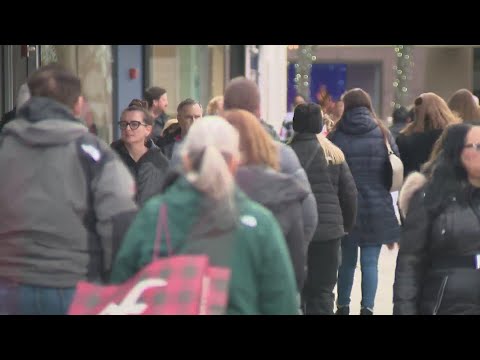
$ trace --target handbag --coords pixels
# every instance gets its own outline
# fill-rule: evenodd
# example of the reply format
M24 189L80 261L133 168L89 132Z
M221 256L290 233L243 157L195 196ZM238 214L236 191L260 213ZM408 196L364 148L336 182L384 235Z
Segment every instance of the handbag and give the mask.
M216 315L225 313L228 301L228 293L231 270L226 267L211 266L208 255L172 255L171 244L168 229L166 204L160 208L153 254L151 262L130 279L119 285L102 285L81 281L77 285L73 301L69 309L68 315ZM158 257L163 232L165 236L169 256L165 258Z
M391 174L389 174L387 182L389 182L388 187L390 190L390 192L395 192L400 190L403 184L404 176L404 168L403 163L399 157L394 153L389 142L387 134L382 127L378 125L383 135L385 145L387 149L388 157L389 169L389 173L391 170Z

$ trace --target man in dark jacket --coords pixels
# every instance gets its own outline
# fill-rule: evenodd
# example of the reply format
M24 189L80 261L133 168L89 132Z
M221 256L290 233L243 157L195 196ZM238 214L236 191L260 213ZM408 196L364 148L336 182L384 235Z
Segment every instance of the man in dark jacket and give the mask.
M392 115L392 126L390 127L390 131L394 139L396 139L400 133L400 132L412 119L413 109L409 112L404 106L400 106L402 107L395 109Z
M151 87L145 91L145 99L147 102L149 110L154 120L154 122L152 134L152 138L155 143L160 139L163 128L166 122L169 118L166 112L168 105L167 91L160 87Z
M196 101L190 98L187 98L180 103L177 108L177 119L179 126L177 130L165 135L159 143L164 154L170 161L170 167L173 169L181 165L180 150L183 139L186 137L190 128L194 122L202 117L202 113L203 111L201 105Z
M10 314L67 314L78 282L84 280L98 283L108 277L117 249L136 212L134 182L128 170L108 146L92 134L77 118L82 107L81 80L57 64L52 64L39 69L29 78L28 83L32 97L18 112L18 117L4 128L0 138L0 167L9 171L0 171L0 198L3 202L0 211L0 312Z
M317 138L322 129L322 117L320 105L311 104L301 104L296 107L293 120L293 127L295 134L291 141L291 145L307 174L317 204L318 218L318 224L308 251L309 265L316 268L321 267L321 270L315 271L316 277L309 280L304 294L307 314L333 315L334 305L334 296L333 291L335 287L339 262L339 255L341 240L345 234L343 223L342 211L338 196L330 180L328 166L324 151ZM321 291L316 290L321 287Z
M243 77L239 77L234 79L228 84L224 94L224 110L235 109L242 109L248 111L256 116L263 126L264 122L260 120L260 94L259 89L256 83ZM308 188L311 188L307 177L294 151L288 146L280 142L276 142L279 151L280 171L286 174L292 174ZM315 202L315 198L311 192L308 197L304 200L302 205L304 224L305 239L309 242L312 238L317 226L317 206ZM270 134L272 133L267 128L266 130Z

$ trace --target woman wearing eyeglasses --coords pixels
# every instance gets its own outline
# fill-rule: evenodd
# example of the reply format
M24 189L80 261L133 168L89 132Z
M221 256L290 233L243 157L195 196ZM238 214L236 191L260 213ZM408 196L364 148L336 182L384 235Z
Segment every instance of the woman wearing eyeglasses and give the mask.
M137 189L136 202L141 205L160 190L168 170L169 164L159 148L154 144L150 137L152 131L153 119L146 109L132 102L129 107L122 112L119 124L121 131L121 139L112 143L111 146L119 155L136 179Z
M394 314L402 315L427 314L439 315L480 314L480 126L473 126L469 124L459 124L448 126L433 150L432 158L425 166L422 173L413 173L407 179L400 193L400 209L405 219L397 262L394 287Z

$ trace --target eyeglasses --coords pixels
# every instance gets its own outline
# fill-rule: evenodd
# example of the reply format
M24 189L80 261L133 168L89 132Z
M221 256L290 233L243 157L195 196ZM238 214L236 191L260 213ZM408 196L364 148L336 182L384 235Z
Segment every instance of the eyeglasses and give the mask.
M119 127L123 130L125 130L129 125L131 130L135 130L139 128L140 125L147 126L147 124L144 124L138 121L129 121L131 122L123 121L119 121Z
M480 144L476 143L469 143L471 144L467 144L463 147L466 148L473 148L475 151L480 152Z

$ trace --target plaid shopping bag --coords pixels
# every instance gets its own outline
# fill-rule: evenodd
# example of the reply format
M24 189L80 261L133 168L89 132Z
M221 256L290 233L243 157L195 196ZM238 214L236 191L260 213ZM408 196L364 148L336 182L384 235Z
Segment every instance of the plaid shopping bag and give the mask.
M162 206L160 212L152 262L141 270L132 278L120 285L103 286L82 281L77 285L76 294L68 312L71 315L204 315L224 314L228 300L228 291L230 276L230 269L226 268L210 266L208 255L181 255L158 258L157 256L162 236L162 229L164 228L170 255L171 249L166 218L166 207Z

